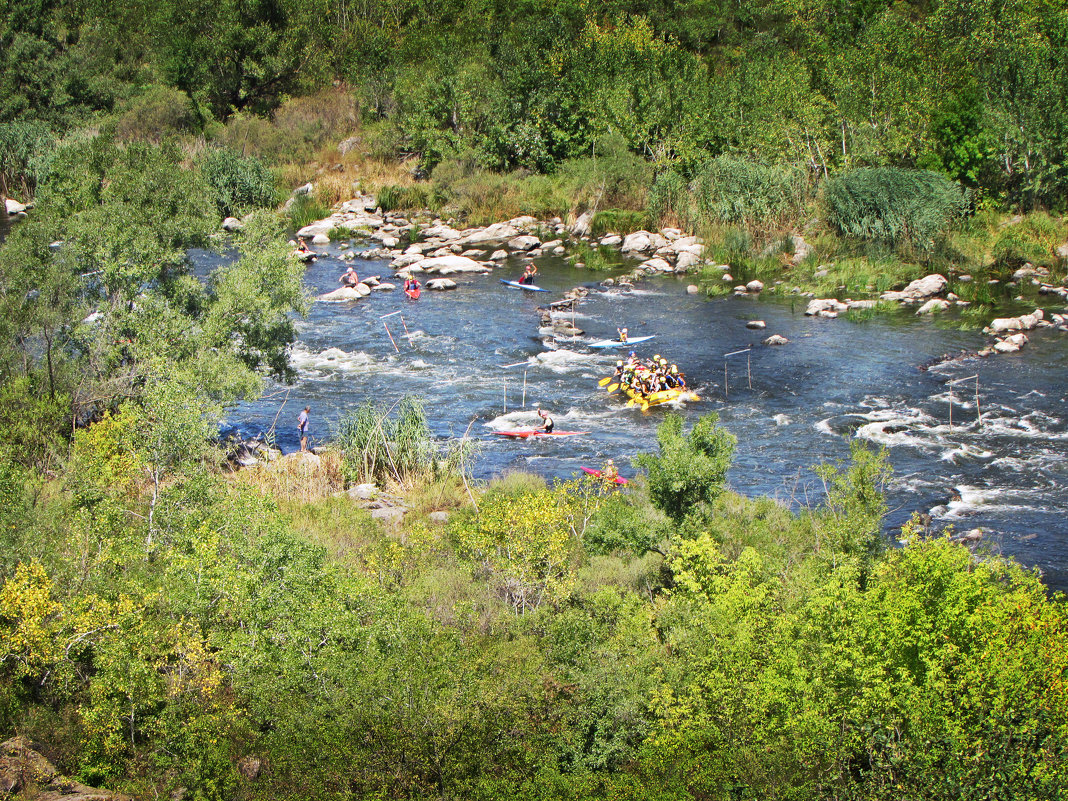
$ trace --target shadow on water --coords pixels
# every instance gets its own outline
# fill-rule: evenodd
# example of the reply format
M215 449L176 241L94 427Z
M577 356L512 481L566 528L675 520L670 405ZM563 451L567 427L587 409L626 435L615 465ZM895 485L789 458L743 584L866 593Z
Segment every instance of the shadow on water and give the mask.
M660 354L679 365L703 400L678 409L690 422L713 409L739 441L729 483L746 495L768 494L791 504L818 503L823 489L810 470L816 463L846 458L852 436L887 447L895 472L888 525L897 528L914 512L930 513L939 526L952 524L959 532L982 526L989 542L1028 565L1041 565L1051 586L1068 588L1068 439L1065 376L1068 342L1062 333L1037 332L1022 353L988 359L969 357L921 370L944 353L974 352L985 342L982 333L942 327L906 311L859 322L805 318L805 299L707 298L686 294L686 280L667 277L650 280L632 290L597 286L605 274L576 271L560 259L541 259L538 281L552 293L528 293L504 287L498 279L519 276L519 262L509 262L489 275L452 276L459 288L410 301L396 288L353 303L315 303L292 354L300 378L292 388L273 386L263 400L234 408L227 429L247 437L267 431L278 416L277 441L286 452L298 448L295 420L298 409L312 405L313 435L325 441L340 415L368 399L387 406L409 393L424 398L435 434L446 439L468 435L481 443L474 472L483 479L516 467L563 478L610 457L623 466L637 453L656 449L655 431L666 410L638 411L598 386L624 352L591 350L589 342L614 337L617 325L625 325L632 336L654 336L634 349L642 357ZM591 295L567 318L585 333L572 341L539 334L539 308L575 285L587 285ZM551 410L559 428L591 432L587 436L517 442L494 436L491 431L533 424L539 404ZM307 284L317 294L334 289L345 266L332 245L307 271ZM392 279L386 262L355 261L358 273ZM975 421L974 380L955 385L951 399L946 382L978 374L981 423ZM791 341L781 348L761 344L772 333ZM766 330L747 329L751 319L765 320Z

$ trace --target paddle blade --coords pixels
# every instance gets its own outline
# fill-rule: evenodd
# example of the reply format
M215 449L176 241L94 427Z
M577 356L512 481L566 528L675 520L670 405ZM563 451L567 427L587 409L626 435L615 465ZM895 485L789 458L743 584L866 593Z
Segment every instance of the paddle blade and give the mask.
M608 384L613 380L613 376L609 376L602 379L598 382L600 386L604 387Z
M633 406L637 403L636 399L632 398L630 399L629 399L625 405L626 408L629 408Z
M619 389L619 385L617 382L616 384L612 384L607 387L607 392L611 393Z

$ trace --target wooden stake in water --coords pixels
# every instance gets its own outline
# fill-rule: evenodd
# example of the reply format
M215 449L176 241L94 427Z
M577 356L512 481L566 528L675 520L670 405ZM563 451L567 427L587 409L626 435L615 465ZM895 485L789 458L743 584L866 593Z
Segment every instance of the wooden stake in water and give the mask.
M751 349L747 353L747 364L748 386L749 389L752 390L752 385L751 362Z
M414 347L411 341L411 335L408 329L402 315L400 319L404 328L406 338L408 339L409 345L410 347Z
M526 392L527 376L527 372L528 371L524 370L523 378L522 401L522 408L526 408L525 397Z
M724 394L725 402L728 398L728 381L727 364L725 360L724 367Z
M387 324L383 321L384 326L387 334L397 353L400 353L400 350L390 332Z
M503 414L507 414L507 381L508 380L504 379L503 386Z

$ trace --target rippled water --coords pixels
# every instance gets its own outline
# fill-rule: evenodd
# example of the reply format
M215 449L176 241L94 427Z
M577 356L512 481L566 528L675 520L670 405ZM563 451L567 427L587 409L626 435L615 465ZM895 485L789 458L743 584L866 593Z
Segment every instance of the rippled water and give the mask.
M498 279L520 274L516 263L484 276L457 276L458 290L426 293L413 303L397 289L351 303L317 303L301 329L293 360L300 377L294 388L274 387L265 399L233 409L228 429L251 436L269 428L278 414L278 442L286 452L298 447L294 418L301 407L312 405L313 438L327 439L338 416L368 398L387 405L412 392L425 399L434 432L442 438L468 436L481 441L474 472L482 479L513 467L561 477L613 457L625 476L634 454L655 449L655 430L664 410L643 413L606 394L596 381L610 373L619 354L588 349L588 342L615 336L616 325L627 325L631 336L656 335L636 348L641 357L659 353L680 365L703 400L679 410L691 420L713 409L739 441L729 483L747 495L769 494L794 503L818 502L823 489L810 470L816 462L846 457L850 436L887 446L895 473L888 526L900 526L914 511L929 512L939 526L951 524L959 531L983 527L988 543L1026 564L1041 566L1051 587L1068 589L1068 408L1065 383L1068 334L1038 330L1022 353L986 359L966 358L924 371L919 368L944 354L978 350L986 340L982 333L953 330L906 311L861 322L805 318L803 301L740 298L707 299L685 294L686 281L669 276L649 281L633 291L601 290L594 281L602 276L574 270L555 258L539 260L539 283L553 294L528 293L504 287ZM592 291L573 316L584 336L543 345L536 308L581 283ZM558 428L591 432L587 436L515 442L492 435L491 430L535 423L537 403L552 409ZM309 267L306 280L316 294L335 288L344 263L329 255ZM975 381L960 382L953 390L952 428L948 381L978 374L981 423L976 420ZM356 261L359 274L391 275L386 263ZM783 347L763 346L760 341L775 332L791 340ZM745 328L751 318L767 321L764 332ZM750 353L723 356L752 345Z

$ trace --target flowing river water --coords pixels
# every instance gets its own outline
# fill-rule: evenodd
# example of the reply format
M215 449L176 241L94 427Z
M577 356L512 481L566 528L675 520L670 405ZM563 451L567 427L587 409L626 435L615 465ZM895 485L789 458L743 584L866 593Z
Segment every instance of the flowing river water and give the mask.
M339 416L369 399L386 408L410 393L423 398L433 432L441 439L467 437L480 442L472 472L481 479L515 468L562 478L612 457L623 475L632 475L631 457L656 448L655 431L666 409L639 411L597 385L625 352L591 350L589 342L614 337L617 325L629 327L630 336L655 335L634 349L644 358L658 352L679 365L702 399L679 410L690 422L712 410L738 441L729 484L745 495L768 494L793 505L819 503L824 492L811 467L847 457L851 437L886 447L895 473L889 491L888 536L915 512L931 514L935 529L951 524L959 534L980 526L987 547L1041 568L1048 586L1068 590L1068 334L1038 329L1021 353L986 358L966 357L921 370L944 354L978 350L987 340L981 332L960 330L905 311L858 321L806 318L804 299L708 298L686 294L687 280L668 276L645 281L633 290L599 288L602 275L573 269L559 258L540 258L538 283L551 293L531 293L508 288L498 280L519 275L518 262L503 265L490 275L452 276L460 287L409 301L401 291L377 291L357 302L315 303L291 355L299 377L294 387L272 386L263 399L233 409L223 431L247 438L277 427L276 442L286 453L298 447L295 416L306 404L312 407L312 441L327 441ZM583 337L543 342L537 309L579 284L591 290L573 314ZM559 429L590 432L582 436L512 441L491 431L535 424L538 404L551 410ZM316 294L336 289L344 264L333 245L307 269L306 283ZM355 261L358 273L392 280L386 261ZM760 344L771 333L787 336L789 345L774 347ZM765 320L766 331L746 329L752 319ZM977 374L980 421L977 417L975 379L948 384Z

